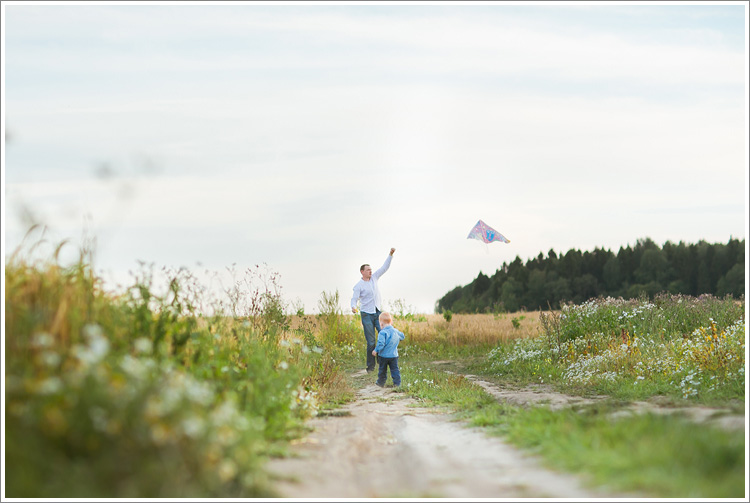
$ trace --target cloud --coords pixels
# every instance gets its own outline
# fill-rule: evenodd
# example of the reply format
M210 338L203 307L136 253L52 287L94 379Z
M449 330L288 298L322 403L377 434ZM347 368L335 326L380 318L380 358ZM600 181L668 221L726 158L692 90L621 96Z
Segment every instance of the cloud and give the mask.
M187 76L199 80L208 72L226 72L239 79L282 79L273 70L294 69L299 71L344 70L335 77L351 80L359 71L369 75L437 75L474 74L477 78L543 75L549 81L647 81L653 85L716 84L743 85L744 57L741 46L685 44L685 37L665 37L657 41L638 39L639 30L632 33L622 30L608 32L587 26L585 31L566 30L562 25L529 23L523 16L506 14L501 5L473 16L470 9L439 9L426 6L410 16L399 16L399 7L371 11L350 6L339 8L276 8L249 5L234 8L127 6L96 7L64 6L53 8L9 8L11 30L20 23L32 33L16 34L11 40L24 48L24 59L10 58L10 64L29 69L43 67L49 71L120 75L151 73L154 77ZM704 27L694 37L699 41L721 33ZM49 40L50 44L31 43L38 39ZM586 18L586 10L580 10L580 18Z
M6 118L14 139L6 151L7 237L15 243L23 233L16 208L22 202L63 235L78 235L83 221L101 234L102 264L121 271L138 259L190 266L198 261L215 268L267 262L288 278L290 298L302 297L310 310L321 290L349 292L362 262L378 263L392 245L400 251L383 289L427 311L447 290L471 280L480 269L490 275L505 261L573 247L618 246L648 235L657 241L712 239L743 235L747 147L744 49L732 16L700 17L714 9L587 8L496 6L263 6L258 5L6 6ZM464 237L480 217L510 237L512 244L487 250ZM103 164L114 174L108 181L95 178Z

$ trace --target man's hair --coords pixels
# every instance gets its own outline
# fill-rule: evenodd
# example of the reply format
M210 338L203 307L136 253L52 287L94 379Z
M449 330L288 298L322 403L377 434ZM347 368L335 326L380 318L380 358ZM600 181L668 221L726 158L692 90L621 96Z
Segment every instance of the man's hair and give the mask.
M369 266L369 264L363 264L360 268L360 272L362 272L363 271L365 267Z
M384 323L392 324L393 320L392 315L388 312L382 312L379 317L379 322Z

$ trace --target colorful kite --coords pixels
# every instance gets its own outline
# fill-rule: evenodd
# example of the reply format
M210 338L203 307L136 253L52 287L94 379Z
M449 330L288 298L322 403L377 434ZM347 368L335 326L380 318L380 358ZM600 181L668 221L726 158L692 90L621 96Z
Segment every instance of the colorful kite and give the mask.
M480 219L472 229L466 239L476 239L485 243L490 243L494 241L500 241L506 243L510 243L510 241L500 233L488 225Z

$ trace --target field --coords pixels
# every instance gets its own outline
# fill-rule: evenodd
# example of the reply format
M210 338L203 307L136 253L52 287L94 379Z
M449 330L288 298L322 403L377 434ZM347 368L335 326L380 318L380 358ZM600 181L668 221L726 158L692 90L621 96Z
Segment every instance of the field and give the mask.
M141 270L129 288L117 294L104 291L83 253L79 263L64 267L53 260L31 262L15 256L6 264L5 333L5 497L261 497L272 495L274 482L263 468L269 459L285 455L291 442L307 434L306 421L350 401L361 382L351 376L363 366L364 347L359 318L340 312L337 292L321 295L318 315L291 314L273 273L252 269L220 299L212 298L187 270L166 271L167 281L160 285L151 270ZM466 422L537 453L558 469L586 473L597 483L663 497L746 497L744 431L694 423L681 414L618 414L636 403L649 403L665 410L696 406L728 416L745 413L745 300L661 296L648 300L597 299L559 311L476 315L396 313L395 325L407 335L399 350L404 383L401 390L422 404L451 410ZM584 404L560 409L530 404L514 405L495 398L466 376L470 374L508 390L540 390L591 399Z
M745 330L744 303L709 297L660 296L650 300L597 299L578 306L568 305L559 312L538 313L538 317L528 317L528 312L505 315L511 321L527 314L528 330L498 321L497 340L476 341L473 351L463 352L468 345L439 353L435 338L414 338L418 349L404 347L413 360L405 364L406 392L432 404L449 408L469 422L545 457L551 466L588 476L598 484L624 490L637 490L656 497L741 497L747 493L745 446ZM562 409L535 405L524 398L513 405L490 396L478 385L456 376L467 372L503 387L506 399L519 390L518 396L543 395L550 401L558 397L580 397L580 403ZM451 360L453 373L445 373L443 355L460 356ZM496 321L486 316L472 321L486 324ZM711 418L699 423L696 418Z

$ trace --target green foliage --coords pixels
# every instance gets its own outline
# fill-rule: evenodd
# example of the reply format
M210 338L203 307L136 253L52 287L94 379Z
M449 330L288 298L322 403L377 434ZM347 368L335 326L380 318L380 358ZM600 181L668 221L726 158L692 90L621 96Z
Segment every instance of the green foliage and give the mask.
M233 266L227 269L231 273L233 281L231 286L224 289L227 301L220 302L213 309L228 314L235 318L243 318L249 322L257 333L266 339L276 340L282 332L289 330L289 319L286 314L287 306L282 296L279 274L271 270L265 263L262 269L258 264L253 268L246 269L240 278Z
M353 316L344 317L340 307L340 296L338 290L331 293L322 292L321 297L318 302L319 312L317 318L320 323L317 331L320 342L329 350L343 350L349 354L353 349L352 345L355 339L356 334L361 330L361 324L356 321Z
M305 311L304 306L301 301L301 300L298 299L290 303L291 311L292 312L293 312L295 316L300 317L305 316Z
M389 312L398 320L403 320L419 322L426 321L426 317L424 315L414 314L415 309L412 305L407 305L404 299L399 298L389 303Z
M666 242L661 248L649 238L637 240L635 246L621 247L617 253L599 248L584 252L572 249L560 257L551 249L546 257L541 253L524 264L518 256L512 263L504 263L491 278L481 272L472 282L465 286L459 286L444 295L436 304L436 312L452 311L456 313L513 312L520 310L558 309L566 303L580 304L595 297L652 298L663 292L693 296L705 294L741 298L745 295L744 275L745 261L744 240L731 239L726 243L709 244L703 241L693 244Z
M432 405L443 406L458 410L472 411L489 407L502 407L490 396L483 392L479 386L470 384L460 375L405 365L402 369L402 386L405 391L416 398Z
M319 313L318 317L328 331L334 338L338 337L339 330L338 329L342 314L340 306L340 296L338 290L331 293L321 292L321 297L318 302Z
M622 417L615 420L610 414L614 411L605 405L578 411L569 409L557 411L542 407L516 411L505 415L498 428L511 442L541 454L554 466L584 475L593 482L626 491L641 491L657 497L704 498L740 498L744 495L745 475L744 459L745 445L743 432L729 432L696 424L689 421L652 414Z
M478 427L482 427L542 456L553 466L587 476L587 481L624 491L635 491L659 497L736 498L743 496L745 476L744 456L745 444L743 432L730 432L693 423L678 416L667 416L654 414L615 416L619 409L614 401L576 409L552 410L545 406L519 408L500 403L475 384L458 375L404 365L402 384L406 392L427 405L444 407Z
M151 268L144 267L134 278L134 284L118 295L104 291L83 252L79 262L67 268L53 262L30 263L16 256L5 266L6 394L6 495L13 497L132 497L261 497L270 495L263 464L265 457L301 431L302 421L317 412L317 393L340 376L332 358L311 340L289 339L290 330L276 274L252 270L225 292L228 298L205 305L206 293L187 270L162 270L167 282L161 290Z
M443 312L443 316L446 321L450 323L452 319L453 313L453 312L449 310L446 310Z
M580 305L565 305L560 313L542 313L540 318L543 330L542 338L522 339L500 345L491 351L488 358L487 372L522 381L554 383L562 389L581 393L606 394L619 398L645 398L658 394L670 396L676 399L706 402L731 399L744 399L745 357L745 331L743 306L730 298L721 300L710 296L695 297L660 295L653 303L647 300L595 299Z

